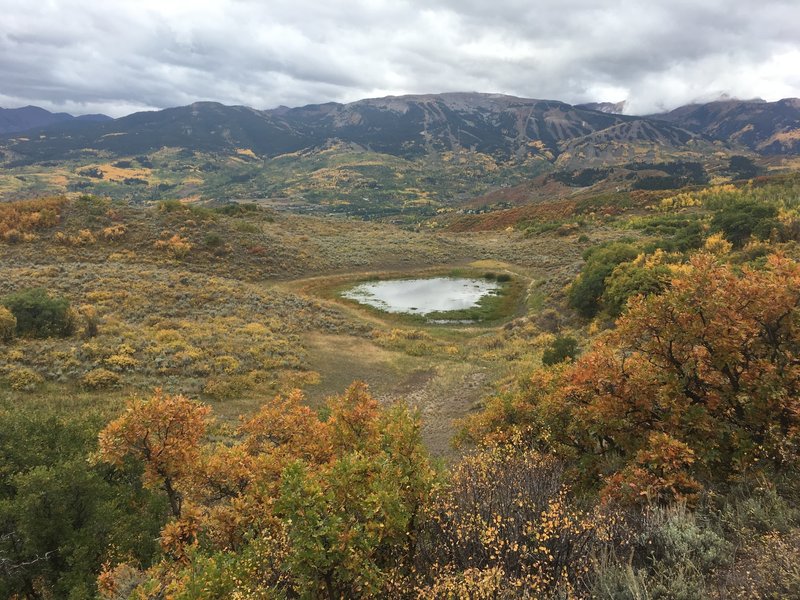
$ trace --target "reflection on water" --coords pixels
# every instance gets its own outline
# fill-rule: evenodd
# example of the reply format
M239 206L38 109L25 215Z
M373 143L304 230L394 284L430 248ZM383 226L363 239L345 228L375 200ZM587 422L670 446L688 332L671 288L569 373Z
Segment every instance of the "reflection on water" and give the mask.
M437 277L437 278L393 280L368 282L360 284L343 293L342 296L387 312L417 314L423 315L433 312L468 309L476 306L481 298L499 289L500 285L492 281L480 279Z

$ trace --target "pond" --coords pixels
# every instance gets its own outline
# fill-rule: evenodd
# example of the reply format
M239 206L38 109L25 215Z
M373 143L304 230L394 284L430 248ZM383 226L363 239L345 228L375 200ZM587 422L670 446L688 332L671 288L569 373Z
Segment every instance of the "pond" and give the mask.
M345 298L388 312L421 315L471 309L479 306L482 299L500 292L501 285L492 280L458 277L436 277L430 278L373 281L359 284L341 294Z

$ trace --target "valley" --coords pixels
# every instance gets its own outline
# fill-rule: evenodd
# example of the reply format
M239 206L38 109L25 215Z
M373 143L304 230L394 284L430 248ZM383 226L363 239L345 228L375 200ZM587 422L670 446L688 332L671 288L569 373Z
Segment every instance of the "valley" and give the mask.
M356 379L365 378L383 400L406 398L418 404L434 433L428 438L437 454L449 455L455 420L468 414L510 368L516 358L519 331L528 327L528 305L541 302L544 293L564 287L580 268L583 243L556 235L527 237L519 233L452 234L408 232L392 226L320 217L290 216L248 204L228 217L228 204L219 210L170 204L144 208L92 196L62 203L57 226L36 231L28 242L0 246L4 277L0 283L0 296L22 289L39 287L69 299L71 305L94 315L98 333L90 338L20 340L0 358L7 384L0 396L7 407L23 398L46 400L56 388L69 407L103 396L109 415L131 394L143 394L156 386L213 401L220 415L234 420L255 409L264 397L300 386L316 404ZM453 272L511 272L516 282L512 308L497 324L439 326L360 308L339 298L335 291L350 282L376 277ZM624 235L610 229L596 234L595 240L612 240ZM107 374L108 382L87 383L92 374ZM33 201L29 210L42 210Z

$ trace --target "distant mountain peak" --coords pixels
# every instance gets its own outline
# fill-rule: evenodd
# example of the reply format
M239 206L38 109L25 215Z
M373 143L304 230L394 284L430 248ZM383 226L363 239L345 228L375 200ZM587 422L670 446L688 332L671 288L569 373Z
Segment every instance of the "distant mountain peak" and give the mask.
M76 117L67 113L53 113L37 106L28 105L20 108L0 108L0 135L22 132L76 120L85 121L99 121L112 120L109 116L98 114L84 115Z
M618 102L593 102L580 104L576 105L576 108L580 108L588 110L592 110L609 114L623 114L627 101L623 100Z
M746 99L748 98L740 98L731 95L727 93L720 93L715 99L700 103L719 102L731 102L754 103L764 104L767 102L763 98L757 97Z

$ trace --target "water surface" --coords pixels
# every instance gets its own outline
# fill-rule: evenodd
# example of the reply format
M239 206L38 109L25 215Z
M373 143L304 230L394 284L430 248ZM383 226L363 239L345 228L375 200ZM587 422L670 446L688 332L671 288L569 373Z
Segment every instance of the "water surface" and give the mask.
M462 310L476 307L482 298L495 292L501 287L498 283L483 279L443 277L433 278L374 281L360 284L343 293L343 297L392 313L403 313L424 315L435 312Z

